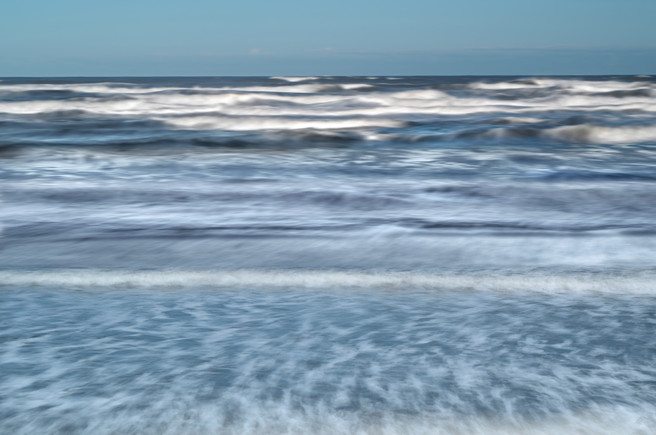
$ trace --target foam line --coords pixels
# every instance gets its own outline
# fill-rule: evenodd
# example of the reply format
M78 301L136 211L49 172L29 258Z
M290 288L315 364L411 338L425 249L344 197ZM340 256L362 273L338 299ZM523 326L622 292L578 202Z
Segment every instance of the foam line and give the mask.
M509 292L568 293L582 293L635 294L656 295L656 274L647 272L633 275L565 274L505 274L495 273L453 274L390 272L364 272L313 270L243 270L221 271L173 270L148 271L128 270L102 270L86 269L82 270L25 271L13 270L0 271L0 284L8 287L39 286L78 287L157 288L215 287L220 288L271 288L336 289L340 288L401 290L416 289L441 290L475 290Z

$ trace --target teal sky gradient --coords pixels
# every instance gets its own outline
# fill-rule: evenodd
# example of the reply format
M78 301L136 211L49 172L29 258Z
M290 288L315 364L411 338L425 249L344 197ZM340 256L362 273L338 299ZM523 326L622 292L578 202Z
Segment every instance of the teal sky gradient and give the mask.
M182 0L1 0L0 5L0 76L99 75L166 75L415 74L656 74L656 0L469 0L451 1L431 0L379 1L245 0L238 1Z

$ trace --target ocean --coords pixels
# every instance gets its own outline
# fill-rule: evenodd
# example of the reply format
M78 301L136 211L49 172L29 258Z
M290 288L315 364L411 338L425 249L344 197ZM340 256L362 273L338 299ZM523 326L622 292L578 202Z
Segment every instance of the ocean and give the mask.
M419 434L652 434L656 425L656 76L538 77L417 77L221 77L0 79L0 432L20 434L251 434L306 433Z

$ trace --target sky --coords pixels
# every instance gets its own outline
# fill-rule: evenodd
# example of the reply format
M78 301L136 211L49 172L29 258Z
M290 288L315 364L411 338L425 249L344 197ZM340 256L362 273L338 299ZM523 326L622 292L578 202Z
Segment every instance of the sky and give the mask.
M645 74L656 74L656 0L347 0L235 0L0 0L0 76L132 76L169 75L380 75Z

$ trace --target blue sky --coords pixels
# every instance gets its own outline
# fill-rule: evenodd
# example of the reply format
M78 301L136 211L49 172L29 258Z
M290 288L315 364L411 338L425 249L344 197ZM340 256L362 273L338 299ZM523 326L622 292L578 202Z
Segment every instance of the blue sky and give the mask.
M656 0L466 0L452 1L430 0L351 0L347 1L253 0L228 1L204 0L0 0L0 76L99 75L245 75L336 74L643 74L656 73Z

